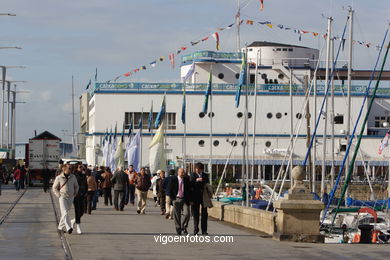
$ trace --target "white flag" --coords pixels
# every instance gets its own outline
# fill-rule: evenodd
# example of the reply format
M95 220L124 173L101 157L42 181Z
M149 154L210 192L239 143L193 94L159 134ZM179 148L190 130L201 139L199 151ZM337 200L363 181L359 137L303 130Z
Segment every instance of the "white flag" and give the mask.
M116 168L122 167L123 169L124 163L124 158L123 149L123 145L122 138L120 138L118 145L117 145L114 157L116 164Z
M128 166L133 165L135 171L138 172L139 172L140 165L140 131L138 131L134 138L133 138L131 142L128 146L128 148L126 152L127 159L128 161Z
M192 63L191 67L189 69L185 75L183 76L182 77L182 82L184 83L192 76L195 71L195 63Z

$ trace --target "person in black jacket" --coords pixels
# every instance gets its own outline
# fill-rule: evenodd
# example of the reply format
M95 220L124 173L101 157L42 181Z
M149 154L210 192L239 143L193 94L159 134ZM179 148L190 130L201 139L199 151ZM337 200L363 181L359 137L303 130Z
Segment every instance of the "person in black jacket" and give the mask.
M195 164L195 172L190 175L191 190L191 194L192 210L194 222L194 235L197 235L199 231L199 226L200 210L201 212L201 229L203 235L207 235L207 220L208 218L207 207L204 207L203 202L203 193L204 185L209 182L209 177L204 171L204 166L201 162Z
M77 167L71 167L71 171L75 176L77 180L79 187L78 193L75 197L73 202L75 211L75 217L76 218L71 221L72 227L76 224L76 231L79 235L80 234L82 233L80 228L81 218L83 216L85 203L84 201L88 190L87 181L85 171L82 164L79 164L75 166Z
M173 177L168 184L169 195L173 203L174 219L177 234L181 235L182 231L186 235L188 234L187 230L188 224L190 217L189 207L190 201L190 181L183 168L179 168L177 172L177 176ZM183 212L184 218L181 220L182 210Z
M114 204L115 210L119 210L122 211L124 210L125 202L125 193L129 180L127 174L120 168L118 168L117 172L116 170L111 180L114 191ZM118 208L118 198L120 195L120 203Z
M49 187L50 176L50 172L47 166L47 164L45 164L43 169L42 170L43 187L45 194L48 191Z

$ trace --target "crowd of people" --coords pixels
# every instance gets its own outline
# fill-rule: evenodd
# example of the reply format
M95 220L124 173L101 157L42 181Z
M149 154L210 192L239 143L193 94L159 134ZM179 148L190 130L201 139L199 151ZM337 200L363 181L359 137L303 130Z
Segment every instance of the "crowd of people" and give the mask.
M29 184L29 167L17 165L11 169L7 171L4 165L0 164L0 191L1 189L1 184L8 185L11 181L14 186L15 186L15 190L18 191L21 189L25 189Z
M160 207L161 213L167 219L174 219L176 234L188 235L188 224L192 214L194 225L193 235L197 235L201 231L202 235L207 235L207 227L208 217L207 208L212 207L212 188L209 182L209 176L204 171L203 163L196 163L194 173L189 174L182 168L168 170L167 174L162 170L158 170L156 174L151 174L148 169L143 167L137 172L131 164L127 169L118 168L113 174L109 168L103 167L90 169L81 164L65 164L60 167L56 175L52 188L53 193L58 197L61 214L58 230L71 234L75 228L76 233L81 234L81 218L84 213L91 214L96 208L99 197L103 197L104 206L113 206L114 211L123 211L129 203L136 208L137 214L146 214L148 191L152 191L155 207ZM71 220L69 214L73 203L75 218ZM112 199L112 190L114 194L114 199Z

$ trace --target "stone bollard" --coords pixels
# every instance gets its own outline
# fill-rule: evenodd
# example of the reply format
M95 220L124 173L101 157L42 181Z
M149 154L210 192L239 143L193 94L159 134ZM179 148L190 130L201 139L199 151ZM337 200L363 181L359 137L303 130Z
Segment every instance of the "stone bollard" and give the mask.
M321 211L324 207L324 204L320 201L313 200L313 195L307 190L302 181L305 175L305 169L301 166L297 166L293 168L292 175L294 182L293 186L285 197L275 202L273 206L277 209L276 226L276 231L273 235L274 239L281 241L310 242L317 242L324 243L324 236L320 234L320 215Z

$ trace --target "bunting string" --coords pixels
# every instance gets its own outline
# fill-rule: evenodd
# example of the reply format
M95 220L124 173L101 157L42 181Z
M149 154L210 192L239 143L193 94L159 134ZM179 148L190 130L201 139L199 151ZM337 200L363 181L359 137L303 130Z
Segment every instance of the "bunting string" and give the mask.
M236 15L235 22L223 27L217 27L215 32L211 34L201 38L195 41L191 41L189 45L180 47L168 54L167 56L170 62L172 69L176 68L175 67L175 60L182 52L186 51L190 47L194 46L209 40L210 38L214 38L216 43L216 50L219 51L221 47L220 42L220 32L232 29L234 25L239 25L256 26L254 25L265 26L269 29L278 29L284 32L291 32L297 34L299 42L301 41L303 36L321 37L326 39L327 35L326 33L315 32L313 31L294 28L291 26L275 23L271 21L262 21L255 18L247 19L237 19L239 16ZM113 81L115 82L122 77L129 77L139 72L147 69L147 65L143 65L139 67L131 70L114 78ZM369 48L373 46L378 50L380 49L380 44L374 44L371 42L357 40L353 40L353 44L357 44L364 47ZM156 67L158 63L164 62L166 60L166 56L160 56L160 57L148 63L148 67L152 68ZM338 36L335 36L331 39L335 40L339 40L343 42L343 50L346 39ZM264 9L263 4L261 4L261 9ZM112 82L110 80L106 82Z

